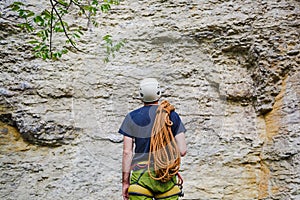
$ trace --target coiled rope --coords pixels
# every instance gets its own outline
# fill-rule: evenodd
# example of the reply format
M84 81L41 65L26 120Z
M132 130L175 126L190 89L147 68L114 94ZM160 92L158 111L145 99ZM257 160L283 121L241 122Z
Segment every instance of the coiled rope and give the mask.
M148 172L151 178L155 180L160 180L161 182L165 182L169 181L172 177L178 173L180 165L180 153L171 129L173 123L170 119L170 115L171 111L175 110L174 106L169 103L168 101L164 100L158 107L156 112L156 116L152 130L151 137L150 149L148 163ZM151 168L149 167L153 167L155 173L155 177L151 172Z

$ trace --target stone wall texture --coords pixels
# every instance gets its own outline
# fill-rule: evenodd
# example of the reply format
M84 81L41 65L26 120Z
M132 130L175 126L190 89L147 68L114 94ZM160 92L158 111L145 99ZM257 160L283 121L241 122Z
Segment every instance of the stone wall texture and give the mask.
M0 168L0 198L9 200L48 199L121 199L121 166L122 138L117 132L124 117L129 111L141 105L136 87L143 77L156 77L163 87L163 99L168 99L176 108L187 128L188 154L183 158L181 172L184 179L185 200L249 200L253 199L300 200L300 70L299 66L300 58L300 0L264 0L260 1L242 0L124 0L108 13L99 15L99 27L89 27L78 46L86 53L71 52L58 61L45 61L33 58L29 45L25 43L31 37L17 30L9 20L15 16L5 7L13 1L5 0L0 2L1 15L0 20ZM126 39L127 43L109 63L104 63L105 50L102 46L102 37L109 32L115 40ZM43 8L43 2L35 0L22 1ZM74 19L73 24L87 24L79 19Z

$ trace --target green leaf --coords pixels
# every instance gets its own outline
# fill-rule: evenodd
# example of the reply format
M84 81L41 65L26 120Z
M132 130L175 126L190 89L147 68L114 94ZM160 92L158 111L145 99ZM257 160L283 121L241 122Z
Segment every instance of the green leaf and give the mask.
M43 60L46 60L48 58L48 54L43 52L44 53L41 53Z
M38 37L41 37L39 38L43 37L43 31L41 31L43 30L39 31L36 33Z
M68 50L66 49L62 49L61 53L62 51L62 54L64 54L68 53Z
M103 59L104 63L108 63L110 61L108 57L106 57Z
M66 44L70 44L69 43L75 46L76 46L76 42L74 41L75 40L69 39L65 41Z
M72 1L76 4L80 4L80 0L74 0Z
M63 21L62 20L62 25L66 27L68 29L69 26L67 22Z
M77 31L80 35L84 35L84 34L79 28Z
M99 25L99 23L97 21L93 20L92 21L93 25L96 27L100 26Z
M50 12L48 10L44 10L41 14L42 14L42 17L43 15L45 19L51 19L51 17L52 17Z
M101 11L103 12L107 12L111 9L110 4L102 4L101 7Z
M27 18L31 17L35 15L35 13L29 10L27 11L28 15L27 13Z
M57 9L61 12L58 12L62 15L69 13L68 12L68 10L63 8L59 8Z
M16 26L20 27L23 31L24 30L27 32L32 32L34 29L30 24L26 23L21 23Z
M98 0L93 0L91 4L94 5L98 6L99 2L98 4Z
M22 9L20 9L18 10L19 14L20 17L24 18L24 13L26 12Z
M64 32L63 28L61 26L57 25L54 27L54 31L57 32Z
M96 7L93 7L92 11L95 16L98 10Z
M46 51L48 47L48 46L44 44L40 49L40 51Z
M48 38L49 37L48 33L49 31L48 30L44 30L43 33L46 38Z
M13 11L17 11L20 10L20 7L25 5L21 2L15 2L13 3L9 6Z
M24 3L20 2L15 2L11 5L18 6L24 6Z
M36 51L41 48L40 44L38 45L37 45L32 49L35 51Z
M58 0L58 4L59 3L64 6L68 6L68 2L66 2L62 0Z
M11 10L13 11L17 11L21 8L17 5L12 5L14 4L10 5Z
M103 35L103 40L108 41L106 42L110 41L111 43L112 39L111 41L112 36L108 34L104 36Z
M118 0L105 0L103 1L109 4L112 4L119 5L120 1Z
M45 21L44 20L39 14L38 16L37 16L33 18L34 22L40 26L44 26Z
M24 29L24 24L22 22L21 24L18 24L16 25L22 29Z
M40 43L36 40L32 40L27 42L30 44L33 44Z
M54 52L52 55L52 59L56 60L62 56L61 52Z
M30 24L26 23L25 22L24 26L27 32L32 32L34 29Z
M80 35L76 33L73 33L73 37L76 38L80 38Z

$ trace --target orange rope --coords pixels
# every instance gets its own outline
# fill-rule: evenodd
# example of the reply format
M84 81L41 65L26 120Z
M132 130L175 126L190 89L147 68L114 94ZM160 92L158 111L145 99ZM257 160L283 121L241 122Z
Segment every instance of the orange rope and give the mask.
M175 110L174 106L169 103L168 101L164 100L158 107L156 112L156 116L152 130L151 137L150 149L148 162L148 172L151 178L155 180L159 180L163 182L169 181L172 177L178 173L180 165L180 153L171 129L173 123L170 119L170 115L171 111ZM152 175L150 168L153 165L154 171L156 176ZM154 163L150 166L151 160Z

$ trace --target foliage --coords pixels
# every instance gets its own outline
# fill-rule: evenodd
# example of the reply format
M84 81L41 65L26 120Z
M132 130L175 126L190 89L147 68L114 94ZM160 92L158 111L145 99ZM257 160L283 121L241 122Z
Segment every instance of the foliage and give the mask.
M106 51L107 55L105 59L104 58L104 62L109 62L109 60L110 54L114 59L115 55L115 52L119 51L121 48L122 47L123 47L126 42L126 40L123 40L119 42L116 43L118 44L113 44L112 36L111 35L107 35L103 37L103 39L106 43Z
M118 5L120 0L103 0L101 3L97 0L48 0L50 4L50 9L46 9L39 13L37 13L29 9L29 6L21 2L15 2L10 5L11 10L15 11L24 22L18 24L18 27L25 31L34 35L34 39L28 42L33 45L33 48L35 56L45 59L57 59L68 52L71 49L80 50L77 46L77 42L84 33L85 28L74 24L70 25L64 18L75 16L87 19L87 26L89 27L91 23L95 26L99 26L96 20L97 13L100 11L106 13L110 11L112 5ZM107 56L104 61L108 62L110 55L114 56L114 53L120 49L124 45L125 41L118 42L117 44L113 44L110 34L102 37L106 44ZM60 45L54 45L53 40L55 34L64 34L65 38L65 43Z

